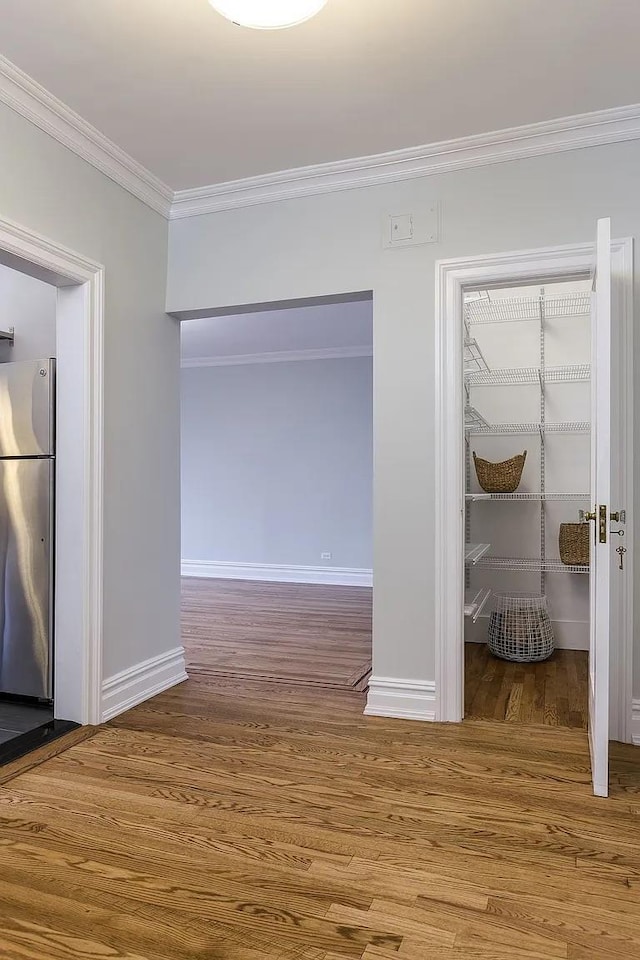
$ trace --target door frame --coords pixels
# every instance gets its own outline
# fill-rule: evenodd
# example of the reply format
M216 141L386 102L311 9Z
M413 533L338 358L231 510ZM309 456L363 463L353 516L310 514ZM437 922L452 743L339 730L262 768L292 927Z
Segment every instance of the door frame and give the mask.
M464 510L462 300L464 290L479 286L528 284L547 280L589 277L595 265L595 244L587 243L443 260L436 262L435 334L436 338L435 403L436 476L435 495L435 604L436 720L459 723L463 718L464 696L463 538ZM620 621L612 632L611 683L611 738L631 743L633 624L633 425L633 239L612 240L612 288L614 317L620 318L619 336L613 341L612 356L619 389L612 398L612 417L618 428L611 444L618 453L619 495L611 509L627 508L626 531L631 542L625 558L626 576L614 578L613 608L620 610Z
M58 381L58 430L56 478L56 553L54 684L54 716L84 724L101 723L103 608L103 495L104 375L104 266L11 221L0 219L0 263L54 285L57 289L56 324L58 367L62 374Z

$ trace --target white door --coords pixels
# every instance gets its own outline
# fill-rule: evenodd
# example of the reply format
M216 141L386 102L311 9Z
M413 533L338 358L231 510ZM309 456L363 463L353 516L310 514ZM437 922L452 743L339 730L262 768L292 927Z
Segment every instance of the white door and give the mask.
M609 717L609 675L610 593L612 538L610 529L611 493L611 230L609 218L597 222L596 269L593 299L591 345L591 489L594 517L591 545L589 683L589 737L594 795L606 797L608 793Z

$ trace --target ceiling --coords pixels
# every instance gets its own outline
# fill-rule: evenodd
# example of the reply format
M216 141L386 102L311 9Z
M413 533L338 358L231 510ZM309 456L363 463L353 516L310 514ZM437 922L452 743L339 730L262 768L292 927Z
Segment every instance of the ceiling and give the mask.
M181 323L181 349L183 361L297 351L356 350L364 354L372 349L372 302L368 300L328 305L272 310L186 321Z
M0 0L0 52L174 189L192 188L327 161L347 159L640 101L637 39L640 34L639 0L330 0L318 17L287 31L257 31L239 27L222 18L203 0Z

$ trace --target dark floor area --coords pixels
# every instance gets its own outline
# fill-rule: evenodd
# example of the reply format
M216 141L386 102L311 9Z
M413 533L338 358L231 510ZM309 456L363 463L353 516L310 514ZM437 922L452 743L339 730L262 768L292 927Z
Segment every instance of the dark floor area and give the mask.
M32 731L53 720L53 708L48 705L42 705L31 702L21 702L16 699L0 699L0 746L24 734Z

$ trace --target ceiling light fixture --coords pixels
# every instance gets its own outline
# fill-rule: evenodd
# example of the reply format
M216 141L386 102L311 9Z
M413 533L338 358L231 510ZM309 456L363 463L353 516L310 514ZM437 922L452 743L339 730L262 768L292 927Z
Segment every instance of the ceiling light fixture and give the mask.
M240 25L257 29L276 29L290 27L306 21L317 14L325 5L328 0L209 0L214 9L228 19Z

